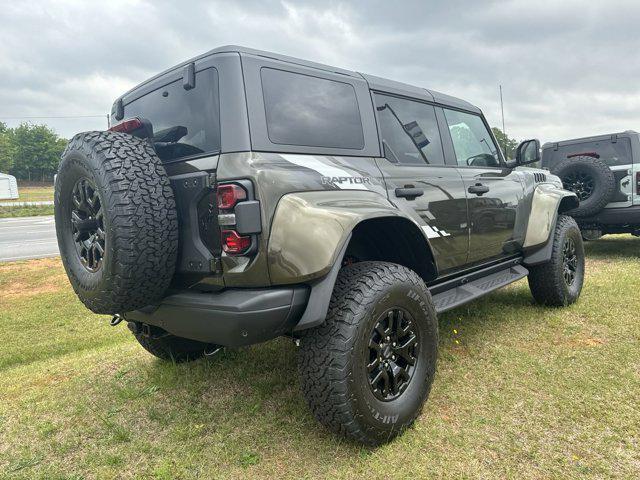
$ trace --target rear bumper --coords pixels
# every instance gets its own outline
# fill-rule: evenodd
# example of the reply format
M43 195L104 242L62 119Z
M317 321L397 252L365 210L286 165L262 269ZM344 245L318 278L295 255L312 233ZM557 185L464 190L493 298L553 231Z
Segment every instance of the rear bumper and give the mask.
M591 217L576 219L580 225L597 225L622 227L627 226L632 227L636 227L640 226L640 205L634 205L634 206L619 208L606 208L597 214Z
M159 304L125 314L126 320L140 322L159 327L174 335L213 344L234 347L258 343L277 337L292 330L304 312L309 298L309 289L304 286L260 289L230 289L214 293L183 292L168 296Z

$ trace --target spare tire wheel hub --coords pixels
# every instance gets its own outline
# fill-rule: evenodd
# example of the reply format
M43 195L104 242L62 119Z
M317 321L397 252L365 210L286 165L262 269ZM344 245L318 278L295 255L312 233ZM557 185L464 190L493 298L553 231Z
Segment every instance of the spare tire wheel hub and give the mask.
M71 229L75 246L81 263L89 272L96 272L101 268L105 250L105 241L104 220L101 202L96 187L89 179L82 178L75 183L72 193Z
M579 200L583 201L589 198L593 194L594 188L594 180L592 176L581 170L577 170L570 173L562 179L564 184L567 189L574 192L578 196Z

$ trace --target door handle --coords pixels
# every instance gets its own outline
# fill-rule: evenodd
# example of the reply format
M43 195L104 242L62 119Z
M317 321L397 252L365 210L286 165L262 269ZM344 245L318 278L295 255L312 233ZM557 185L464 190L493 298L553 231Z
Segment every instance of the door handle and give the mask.
M408 187L403 188L395 188L395 195L398 197L406 198L409 200L413 200L418 197L422 196L424 194L424 190L422 188Z
M480 183L475 183L477 184L468 187L468 192L471 193L479 195L477 196L481 196L485 193L489 192L490 188L487 186Z

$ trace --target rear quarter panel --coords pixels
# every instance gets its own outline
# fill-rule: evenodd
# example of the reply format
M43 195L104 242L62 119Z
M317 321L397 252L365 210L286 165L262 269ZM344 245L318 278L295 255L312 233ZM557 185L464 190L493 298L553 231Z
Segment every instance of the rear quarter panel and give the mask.
M278 203L285 195L296 192L334 192L339 199L339 192L367 192L381 202L388 202L383 179L374 159L367 157L347 157L316 155L284 154L256 152L222 154L218 163L217 178L218 183L240 179L250 179L253 183L261 208L262 233L259 239L258 253L252 257L223 255L222 260L226 286L264 286L276 283L285 283L281 274L274 279L269 275L268 248L269 237L273 234L272 225ZM308 227L318 229L310 237L307 232L297 237L299 242L305 242L304 238L317 238L331 229L331 223L324 224L320 217L315 217L316 223ZM292 249L292 254L299 255L300 247L311 260L322 254L310 245L302 243ZM329 199L325 206L328 211L332 208Z

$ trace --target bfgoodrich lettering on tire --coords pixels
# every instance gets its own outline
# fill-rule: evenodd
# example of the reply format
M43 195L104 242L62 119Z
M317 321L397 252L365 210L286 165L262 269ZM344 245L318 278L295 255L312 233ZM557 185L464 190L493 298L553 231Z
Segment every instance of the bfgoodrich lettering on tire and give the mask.
M333 294L326 322L317 328L307 331L301 339L299 365L302 389L313 413L318 420L330 429L358 441L373 445L388 441L403 431L414 421L429 393L435 372L438 340L436 313L429 293L421 278L414 272L402 266L384 262L363 262L344 267L339 274Z
M105 314L122 313L140 308L159 300L169 285L175 269L178 241L177 213L172 189L164 167L149 142L126 134L113 132L87 132L76 135L70 142L62 156L55 187L55 213L57 238L63 263L70 281L80 300L93 312Z

